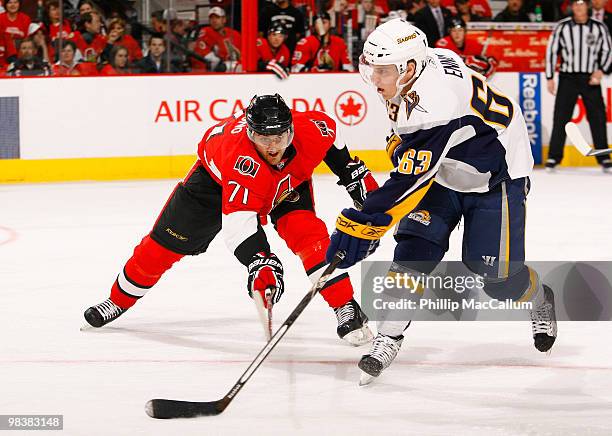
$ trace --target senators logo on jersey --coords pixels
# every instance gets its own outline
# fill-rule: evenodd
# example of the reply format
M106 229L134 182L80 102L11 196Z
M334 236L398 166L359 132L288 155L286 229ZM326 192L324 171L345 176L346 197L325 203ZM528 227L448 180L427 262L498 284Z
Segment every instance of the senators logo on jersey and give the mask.
M234 165L234 169L240 173L246 176L255 177L261 165L255 161L252 157L248 156L239 156L235 164Z
M275 196L274 196L272 208L276 207L280 203L285 200L292 202L295 202L299 200L300 196L298 192L294 190L291 184L291 179L290 175L288 175L280 181L277 188Z

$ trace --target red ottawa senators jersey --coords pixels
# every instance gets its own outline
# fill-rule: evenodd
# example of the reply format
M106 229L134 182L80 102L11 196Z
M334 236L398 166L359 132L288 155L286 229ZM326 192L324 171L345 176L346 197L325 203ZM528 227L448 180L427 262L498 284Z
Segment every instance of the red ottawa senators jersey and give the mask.
M473 39L466 37L464 41L464 45L463 49L459 49L455 43L450 36L441 39L436 42L436 48L444 48L452 51L457 54L466 56L471 55L479 55L482 53L483 47L479 42Z
M272 53L272 50L266 38L258 38L256 44L257 55L257 59L267 63L273 59L277 61L281 65L286 68L289 66L290 57L291 57L289 50L285 44L281 45L276 53Z
M266 216L277 204L286 199L291 202L291 196L298 194L292 191L301 183L310 179L316 166L321 163L327 152L333 145L336 137L335 122L325 114L317 111L303 112L293 111L294 137L292 143L295 153L275 167L268 164L257 152L254 145L247 136L247 124L244 114L240 112L210 128L205 134L198 147L198 155L203 165L214 179L222 186L222 213L228 215L237 212L255 212L260 216Z
M340 71L344 70L349 71L354 71L353 66L348 56L347 46L342 38L335 36L330 36L329 44L322 47L320 40L316 37L311 35L302 39L298 42L293 55L292 64L292 72L301 72L310 64L310 72Z

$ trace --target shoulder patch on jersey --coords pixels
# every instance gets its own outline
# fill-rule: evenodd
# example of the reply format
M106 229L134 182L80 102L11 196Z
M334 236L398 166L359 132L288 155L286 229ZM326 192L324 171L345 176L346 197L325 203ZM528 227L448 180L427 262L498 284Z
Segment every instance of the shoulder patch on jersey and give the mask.
M320 131L322 137L328 137L334 134L334 130L330 129L327 125L327 123L323 120L319 120L311 119L311 120L317 127Z
M261 165L252 158L253 157L247 156L239 156L237 160L234 165L234 169L240 173L246 176L255 177Z
M404 97L406 104L407 119L409 119L412 112L418 105L420 101L420 96L415 92L417 91L412 91Z

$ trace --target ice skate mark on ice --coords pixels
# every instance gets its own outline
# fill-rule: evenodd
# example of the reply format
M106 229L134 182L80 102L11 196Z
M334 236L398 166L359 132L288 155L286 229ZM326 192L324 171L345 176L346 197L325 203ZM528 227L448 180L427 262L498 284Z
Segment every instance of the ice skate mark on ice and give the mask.
M13 242L17 239L18 235L16 231L10 228L2 226L0 226L0 246Z

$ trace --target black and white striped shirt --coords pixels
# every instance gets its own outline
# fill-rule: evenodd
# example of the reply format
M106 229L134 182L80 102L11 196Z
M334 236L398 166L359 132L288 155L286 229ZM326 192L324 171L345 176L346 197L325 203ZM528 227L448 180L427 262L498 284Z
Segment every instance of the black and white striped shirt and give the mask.
M599 69L608 72L612 59L612 41L606 25L596 20L589 18L585 24L578 24L570 17L560 21L554 29L548 41L546 55L546 76L548 80L553 78L558 55L561 55L560 73L584 73L589 74Z

